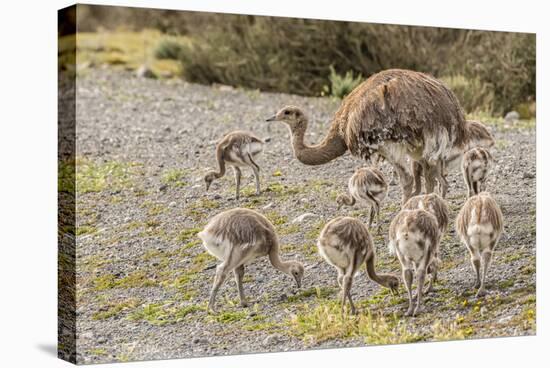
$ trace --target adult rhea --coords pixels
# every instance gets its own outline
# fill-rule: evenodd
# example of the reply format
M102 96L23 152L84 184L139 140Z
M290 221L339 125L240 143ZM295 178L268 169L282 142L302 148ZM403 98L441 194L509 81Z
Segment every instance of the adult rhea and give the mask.
M348 150L355 156L368 160L376 152L387 159L395 168L399 174L402 191L402 205L410 198L413 187L413 178L407 156L416 161L423 161L426 166L427 193L433 192L435 180L443 180L444 163L453 146L463 146L466 142L464 113L455 95L443 83L428 75L410 70L391 69L373 75L363 82L344 98L332 121L329 131L320 143L312 146L305 144L304 138L308 123L307 117L297 106L286 106L266 121L282 121L288 125L295 155L298 160L307 165L319 165L324 164L342 155Z

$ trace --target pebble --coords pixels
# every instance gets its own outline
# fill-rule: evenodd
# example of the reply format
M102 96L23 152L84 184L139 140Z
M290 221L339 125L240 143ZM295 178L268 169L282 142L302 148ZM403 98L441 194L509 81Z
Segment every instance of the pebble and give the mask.
M193 340L193 344L207 344L208 342L209 341L205 338L194 338Z
M157 189L161 192L166 191L166 190L168 187L168 185L164 184L163 184Z
M505 116L505 121L510 123L511 122L516 122L520 117L519 113L515 111L509 111Z
M148 67L146 65L142 65L137 69L136 74L136 76L142 78L156 78L156 76L154 72Z
M274 206L273 202L271 202L261 208L264 210L269 209L273 207Z
M274 345L280 342L281 340L280 336L276 334L275 334L267 336L265 339L264 339L262 344L267 347L270 346Z
M505 316L507 317L500 318L498 321L498 323L506 323L510 321L513 317L514 316Z
M300 223L305 221L308 219L314 218L318 216L312 213L305 213L301 215L292 220L292 223Z

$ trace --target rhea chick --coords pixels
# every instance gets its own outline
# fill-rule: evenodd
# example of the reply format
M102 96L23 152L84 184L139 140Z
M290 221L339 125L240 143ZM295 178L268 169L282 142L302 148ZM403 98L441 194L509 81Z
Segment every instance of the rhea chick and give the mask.
M390 225L389 236L389 247L391 252L396 254L401 265L402 271L402 275L409 299L409 306L406 312L405 316L416 316L421 310L421 304L424 291L424 284L427 272L432 275L428 289L431 290L434 279L433 276L437 268L439 261L437 257L439 245L440 237L437 220L431 213L421 209L414 210L402 210L398 214L392 221ZM416 270L417 286L417 292L416 303L414 306L412 291L413 271Z
M462 172L468 192L468 198L485 190L485 186L488 175L493 162L493 158L489 151L484 148L475 148L468 151L464 154L462 165Z
M300 288L304 272L304 266L299 261L283 261L279 254L279 242L274 227L268 219L259 213L248 209L236 208L220 213L213 217L202 231L198 235L207 251L217 258L222 262L217 267L208 305L208 310L215 311L215 302L216 294L228 275L232 271L236 280L241 306L247 306L242 283L246 264L259 257L268 256L271 263L275 268L292 277Z
M435 216L438 224L438 228L441 236L446 232L449 221L449 209L447 204L445 200L435 193L429 193L431 194L421 195L415 196L410 198L402 208L408 210L421 209L427 211Z
M448 187L447 178L448 172L459 168L464 153L470 149L479 147L484 148L489 148L493 146L495 141L488 127L480 122L472 120L467 120L465 127L465 137L466 143L463 145L453 145L445 161L440 162L441 168L441 176L437 178L440 188L441 195L444 199ZM424 170L422 164L416 161L412 161L412 168L414 176L414 184L415 188L413 194L414 195L420 194L422 185L421 178ZM433 178L426 183L427 186L434 185Z
M470 253L472 266L476 276L474 288L478 289L476 296L481 296L485 295L485 282L488 270L490 266L493 252L498 242L503 231L503 215L496 201L486 191L469 198L460 211L456 220L456 230L461 240L465 245Z
M352 206L357 202L370 206L370 210L369 227L371 227L375 214L379 225L379 218L380 204L388 194L388 185L382 172L378 169L374 167L369 167L367 168L360 168L352 175L348 182L349 195L343 194L338 196L336 199L339 209L344 205Z
M439 240L446 233L449 220L449 210L446 201L437 194L435 193L430 193L430 194L414 196L408 200L403 209L408 210L421 209L430 213L437 219L439 234ZM437 267L432 266L429 272L431 275L430 283L427 292L432 291L433 285L437 280ZM439 247L437 247L435 257L436 259L440 259L439 252Z
M206 174L204 178L207 192L213 181L224 176L226 171L226 164L232 166L234 171L236 190L235 198L239 200L240 194L241 174L241 167L250 167L254 173L256 185L256 195L260 195L260 180L259 178L260 168L254 160L263 150L263 146L269 139L263 140L248 132L240 131L234 131L224 136L216 145L216 157L219 168L218 171L212 171Z
M318 248L321 255L326 261L337 269L338 273L338 283L342 290L342 313L344 312L346 299L350 301L351 313L355 314L356 310L351 297L351 288L354 276L361 265L365 262L368 276L375 282L396 292L399 284L399 280L396 276L388 274L377 274L374 266L375 260L375 250L372 239L366 226L360 221L354 218L348 217L337 217L326 224L322 230L318 242Z

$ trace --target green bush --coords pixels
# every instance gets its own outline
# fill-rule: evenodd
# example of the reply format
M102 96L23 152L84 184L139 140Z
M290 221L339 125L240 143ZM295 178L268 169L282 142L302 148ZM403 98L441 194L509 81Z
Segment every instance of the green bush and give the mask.
M481 82L478 78L467 78L462 75L457 75L455 76L441 77L442 82L446 84L456 95L465 111L469 113L489 112L493 111L494 97L494 90L489 84Z
M182 45L178 42L170 39L166 39L159 42L154 50L154 54L155 58L160 59L167 59L178 60L180 56L182 49Z
M330 76L329 74L330 87L326 86L324 88L324 92L329 93L334 97L340 98L344 98L348 94L364 80L361 74L360 74L355 77L353 71L347 71L345 75L343 76L339 74L335 71L333 66L331 64L330 69Z

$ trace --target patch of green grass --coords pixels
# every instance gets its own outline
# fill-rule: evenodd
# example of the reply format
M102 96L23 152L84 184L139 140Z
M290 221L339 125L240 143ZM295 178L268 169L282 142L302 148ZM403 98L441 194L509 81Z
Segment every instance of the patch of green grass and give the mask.
M301 228L299 224L287 224L284 226L282 226L277 229L277 233L281 236L283 236L297 233L298 232L302 229Z
M513 279L509 279L501 282L499 282L498 287L500 289L507 289L515 285L515 280Z
M93 314L92 319L97 320L102 320L110 318L115 316L126 310L135 308L139 305L139 301L136 299L130 299L117 303L111 303L106 306L101 310Z
M211 254L205 251L196 255L193 259L193 265L190 269L190 271L195 272L202 270L207 262L212 261L216 260L215 259Z
M521 254L516 252L516 253L509 254L503 257L503 261L507 263L510 263L520 259L523 258Z
M194 228L187 228L182 230L178 235L176 239L179 242L187 242L192 239L195 238L197 234L201 231L201 228L196 227Z
M299 301L302 301L309 298L314 296L318 299L326 299L331 296L335 293L335 289L328 287L311 287L311 288L303 290L294 295L288 296L287 301L290 303L295 303Z
M197 202L192 203L183 210L184 215L188 216L195 221L199 221L203 220L206 216L211 215L211 210L219 208L220 206L219 202L207 199L208 198L200 198L202 199L195 201Z
M277 196L280 197L284 197L294 195L299 193L303 191L303 188L302 188L298 186L293 187L291 186L281 184L281 183L272 182L267 185L265 192L272 193Z
M289 322L291 334L302 339L307 345L314 345L328 340L339 339L345 339L355 337L362 337L367 344L393 344L420 341L423 337L413 332L404 324L399 324L396 316L387 317L369 312L359 314L355 316L346 313L342 314L340 303L336 301L329 301L312 308L307 304L301 307L297 314L293 316Z
M164 184L178 187L185 186L187 183L183 180L182 180L187 174L187 170L179 169L169 169L162 174L161 180Z
M76 176L75 178L77 194L93 192L100 192L105 190L118 191L129 188L134 185L133 179L138 173L136 168L139 164L133 163L112 161L102 162L96 162L81 158L75 160L76 170ZM67 177L62 177L60 186L67 187Z
M75 235L79 235L92 234L96 232L97 232L97 228L95 226L83 225L79 225L81 226L77 226L75 231Z
M274 226L278 227L287 223L288 221L288 217L283 215L282 215L276 211L273 210L266 213L265 212L265 216Z
M319 179L311 179L313 180L308 180L305 186L306 186L309 191L313 191L318 193L323 192L327 189L333 186L333 183L327 180Z
M103 348L94 348L89 350L88 349L88 353L92 355L101 356L107 355L107 353L105 349Z
M146 208L148 216L155 216L167 211L167 207L162 204L149 201L144 201L140 206L140 208Z
M246 319L248 315L247 311L241 310L237 311L225 311L213 316L213 319L219 323L232 323Z
M152 325L160 326L181 321L187 317L188 315L205 309L203 307L195 305L189 305L180 307L159 303L152 303L145 306L139 310L134 312L128 316L128 320L137 321L142 320L147 322Z
M149 278L144 271L136 271L122 278L116 278L116 276L112 274L107 274L96 277L93 281L94 288L96 291L100 291L115 288L128 288L147 287L151 287L158 286L158 282L153 279Z
M309 240L316 240L319 236L322 229L325 225L326 221L321 219L317 221L315 225L308 231L305 234L305 238Z
M526 265L522 267L520 271L522 275L530 275L535 273L536 272L536 268L532 265Z

